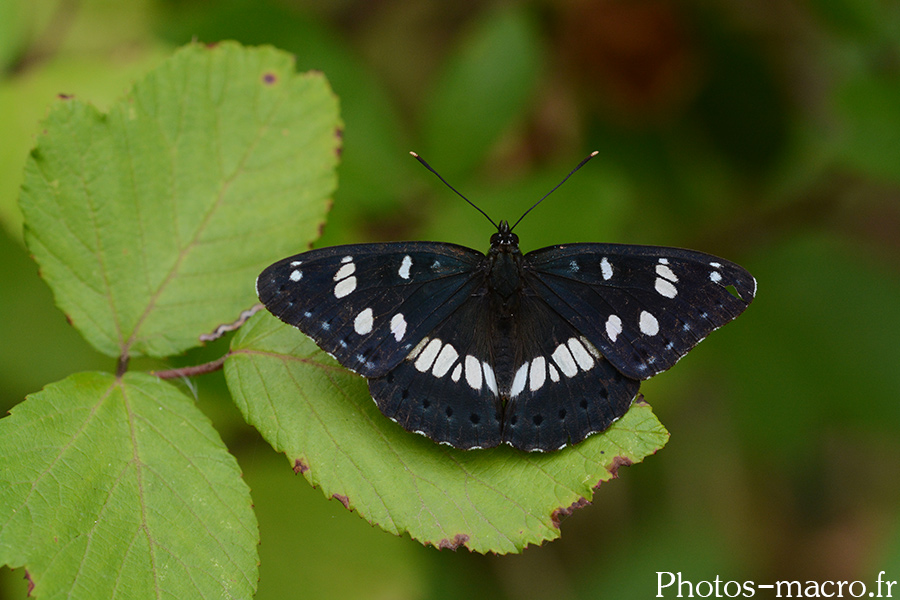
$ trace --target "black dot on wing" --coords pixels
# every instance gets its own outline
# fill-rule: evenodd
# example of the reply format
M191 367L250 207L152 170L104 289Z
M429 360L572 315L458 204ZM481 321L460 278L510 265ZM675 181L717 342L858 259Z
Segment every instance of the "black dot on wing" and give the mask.
M424 399L422 403L423 409L427 409L430 408L431 404L430 400L426 399Z
M389 372L386 377L386 379L387 383L391 384L394 380L394 376L393 372Z
M472 413L469 418L471 422L475 425L477 425L480 421L480 415L476 413Z
M407 389L403 389L401 393L401 397L404 401L405 400L409 397L409 390Z
M599 393L600 397L604 399L608 399L609 394L607 388L606 389L605 387L600 389Z
M448 406L445 411L447 418L451 418L452 417L454 412L452 408L453 407Z
M535 426L540 426L544 420L542 415L538 414L533 416L532 420Z
M583 398L580 402L579 405L581 409L586 410L587 410L588 406L588 400Z
M560 409L558 413L558 416L559 420L565 420L567 413L565 409Z

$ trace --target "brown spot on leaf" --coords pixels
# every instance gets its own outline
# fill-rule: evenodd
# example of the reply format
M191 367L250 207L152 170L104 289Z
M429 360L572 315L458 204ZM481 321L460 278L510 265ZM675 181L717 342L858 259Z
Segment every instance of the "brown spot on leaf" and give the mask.
M336 148L336 154L339 159L342 155L343 130L341 127L335 129L335 136L339 142L339 144Z
M461 546L464 546L470 539L467 534L458 533L454 537L452 541L446 538L441 540L437 545L440 550L449 549L455 551Z
M618 469L622 466L631 466L633 463L633 461L627 457L621 456L615 456L612 463L607 469L614 479L618 477Z
M278 80L276 73L268 72L263 75L262 80L266 85L271 85L275 84Z
M25 577L24 577L27 581L28 583L27 594L30 598L32 592L34 589L35 585L33 581L30 576L30 574L26 569L25 571Z
M297 459L294 464L293 471L297 474L303 474L309 470L309 466L301 459Z
M347 496L340 494L336 493L332 495L332 498L336 499L341 502L346 509L350 510L349 499Z
M60 93L59 92L58 97L61 100L69 100L75 97L71 94Z
M561 521L572 514L576 510L590 504L590 503L586 498L582 497L567 507L561 507L554 510L551 514L551 518L553 526L558 529L560 528Z
M649 406L649 405L645 400L645 396L644 398L643 394L638 394L638 396L634 399L633 404L639 406Z

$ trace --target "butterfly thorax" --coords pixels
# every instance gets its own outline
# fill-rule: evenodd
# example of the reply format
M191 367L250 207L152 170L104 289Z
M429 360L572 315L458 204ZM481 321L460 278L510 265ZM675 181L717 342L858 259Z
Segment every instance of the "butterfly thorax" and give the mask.
M517 295L521 288L521 273L523 256L518 246L518 236L511 232L507 220L502 220L497 232L491 236L491 245L488 255L488 287L497 302L504 316L511 316L516 308Z

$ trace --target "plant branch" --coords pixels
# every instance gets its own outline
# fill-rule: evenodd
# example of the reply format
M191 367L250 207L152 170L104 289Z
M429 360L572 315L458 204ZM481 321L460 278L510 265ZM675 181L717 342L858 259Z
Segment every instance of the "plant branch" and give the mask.
M163 379L174 379L199 375L210 373L221 369L230 353L214 361L197 365L166 370L158 371L151 371L151 374Z

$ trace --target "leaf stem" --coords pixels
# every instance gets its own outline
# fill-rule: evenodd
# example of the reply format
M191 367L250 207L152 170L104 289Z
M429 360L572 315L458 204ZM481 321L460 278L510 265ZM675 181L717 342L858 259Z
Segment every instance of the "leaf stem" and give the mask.
M174 379L210 373L221 369L230 353L214 361L197 365L159 371L151 371L151 374L163 379Z
M126 372L128 368L129 357L127 352L123 352L118 358L117 362L116 373L116 378L121 378Z

